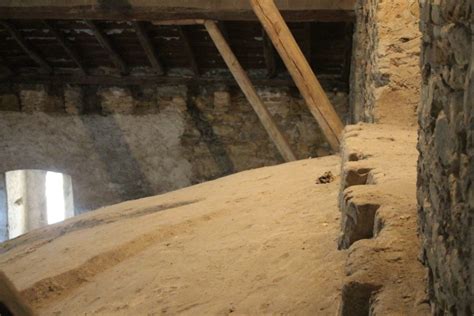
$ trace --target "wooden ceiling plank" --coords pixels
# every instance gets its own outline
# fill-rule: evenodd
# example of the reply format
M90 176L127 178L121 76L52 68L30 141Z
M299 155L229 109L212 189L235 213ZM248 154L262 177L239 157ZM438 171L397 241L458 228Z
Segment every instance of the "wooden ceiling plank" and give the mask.
M54 70L52 68L46 60L38 54L32 46L25 39L16 28L14 25L6 21L1 20L0 23L6 30L10 35L18 44L30 58L34 60L41 68L45 73L50 73Z
M332 148L335 152L339 151L342 133L344 126L325 92L288 27L273 0L250 0L253 9L276 48L305 100L310 111L315 118L329 143Z
M49 29L51 33L62 47L63 47L64 50L68 55L75 63L78 67L82 75L87 75L87 71L81 60L79 55L72 45L68 42L64 35L60 32L60 30L55 27L52 22L47 20L43 20L43 24Z
M296 160L296 157L291 148L286 138L279 129L268 110L258 95L254 87L247 74L240 64L219 28L216 22L212 21L206 21L205 26L209 34L234 77L240 87L259 118L266 131L284 159L287 162Z
M200 75L199 65L198 65L195 53L190 41L188 33L184 26L177 26L178 28L179 34L185 46L186 50L189 60L190 65L196 77Z
M124 61L116 51L113 47L111 42L104 32L99 29L98 25L94 21L90 20L83 20L86 24L92 31L95 37L99 43L109 54L113 62L120 71L124 74L128 74L128 67Z
M164 74L164 68L160 61L157 53L150 38L147 33L143 22L136 21L132 22L134 29L142 47L145 52L150 63L154 70L158 74Z

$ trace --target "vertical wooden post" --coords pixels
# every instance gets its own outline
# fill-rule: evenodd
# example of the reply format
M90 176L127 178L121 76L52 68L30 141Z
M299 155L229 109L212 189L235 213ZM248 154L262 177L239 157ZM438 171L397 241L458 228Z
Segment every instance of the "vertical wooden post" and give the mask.
M309 109L317 121L333 150L338 152L342 133L343 125L305 57L275 4L273 0L250 0L252 8L268 34L305 100Z
M258 95L246 73L237 59L215 21L206 21L205 26L209 34L237 82L253 108L270 137L278 149L285 161L294 161L296 158L289 145L287 140L278 128L276 124L273 120L270 113Z

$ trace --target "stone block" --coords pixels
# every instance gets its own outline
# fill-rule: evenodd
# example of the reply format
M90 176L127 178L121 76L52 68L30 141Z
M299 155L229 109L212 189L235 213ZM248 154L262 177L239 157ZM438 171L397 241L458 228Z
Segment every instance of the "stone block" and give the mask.
M114 88L104 88L98 91L101 98L102 112L104 114L132 114L134 107L134 101L131 94L129 90L124 88L112 87Z

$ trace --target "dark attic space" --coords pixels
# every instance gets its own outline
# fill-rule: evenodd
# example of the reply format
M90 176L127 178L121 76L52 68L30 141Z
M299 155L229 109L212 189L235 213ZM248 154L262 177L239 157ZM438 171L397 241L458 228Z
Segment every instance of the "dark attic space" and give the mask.
M0 0L0 315L323 315L356 316L399 315L474 316L474 53L474 2L466 0L225 0Z

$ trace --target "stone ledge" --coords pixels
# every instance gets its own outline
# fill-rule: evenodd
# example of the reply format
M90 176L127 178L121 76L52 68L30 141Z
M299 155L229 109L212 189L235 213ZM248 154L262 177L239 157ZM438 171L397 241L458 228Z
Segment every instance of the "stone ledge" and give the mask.
M430 315L425 286L425 270L417 258L420 247L416 232L416 164L418 156L416 149L417 134L415 130L386 125L359 124L346 127L342 150L342 168L339 201L341 215L341 235L339 241L339 249L348 249L348 258L346 264L346 281L342 293L339 315L349 315L347 305L352 301L359 301L357 309L350 312L367 311L371 314ZM362 296L349 289L362 288L367 295Z

